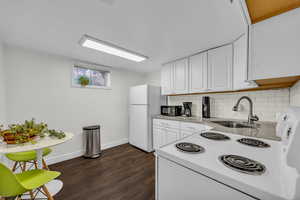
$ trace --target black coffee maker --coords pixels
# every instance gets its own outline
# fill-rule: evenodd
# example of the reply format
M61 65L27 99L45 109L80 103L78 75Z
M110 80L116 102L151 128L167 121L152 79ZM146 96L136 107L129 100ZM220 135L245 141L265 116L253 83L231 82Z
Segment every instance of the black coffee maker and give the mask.
M202 117L205 118L210 118L210 97L208 96L203 96L202 99Z
M192 115L191 109L192 105L192 102L183 102L184 112L183 110L183 115L187 117L191 117Z

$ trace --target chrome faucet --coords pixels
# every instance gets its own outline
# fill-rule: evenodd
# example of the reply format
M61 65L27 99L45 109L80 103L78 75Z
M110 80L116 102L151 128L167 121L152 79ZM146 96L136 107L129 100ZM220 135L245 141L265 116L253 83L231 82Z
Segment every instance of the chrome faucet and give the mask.
M254 124L254 121L258 121L259 120L258 116L253 114L253 103L251 99L247 96L242 96L244 97L239 98L237 102L233 108L233 111L238 111L238 107L241 101L241 100L245 99L248 100L249 104L249 108L250 106L249 110L248 123L250 124Z

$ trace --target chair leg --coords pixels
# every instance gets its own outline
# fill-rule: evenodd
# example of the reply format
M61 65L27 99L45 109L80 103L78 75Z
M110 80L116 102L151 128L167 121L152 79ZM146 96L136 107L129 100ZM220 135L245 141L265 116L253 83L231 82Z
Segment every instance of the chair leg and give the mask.
M42 188L46 195L48 199L49 200L54 200L54 199L44 184L42 187Z
M15 161L12 169L12 173L13 172L16 170L18 164L17 160L16 163ZM2 199L2 198L1 197L1 199Z
M29 199L34 200L34 198L35 200L34 195L33 191L29 191L30 196L31 198Z
M44 159L42 159L43 167L43 169L49 170L49 168L46 163Z
M32 161L34 162L35 169L38 169L37 161L36 160Z
M22 171L25 172L26 170L26 168L27 162L23 162L23 166Z

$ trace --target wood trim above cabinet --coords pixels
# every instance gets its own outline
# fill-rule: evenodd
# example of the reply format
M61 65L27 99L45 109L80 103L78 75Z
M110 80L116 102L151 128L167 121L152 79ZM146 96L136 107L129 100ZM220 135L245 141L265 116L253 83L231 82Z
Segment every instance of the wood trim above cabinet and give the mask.
M275 78L267 79L263 79L254 81L261 87L265 87L278 86L284 86L289 87L293 86L296 82L300 80L300 76L291 76L287 77Z
M254 24L264 20L283 13L300 7L300 1L298 0L246 0L246 5L247 3L248 10L252 23Z

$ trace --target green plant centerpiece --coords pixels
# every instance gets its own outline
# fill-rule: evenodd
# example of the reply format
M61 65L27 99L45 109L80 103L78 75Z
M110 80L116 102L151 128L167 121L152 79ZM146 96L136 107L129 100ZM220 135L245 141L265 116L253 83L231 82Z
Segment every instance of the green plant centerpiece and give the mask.
M88 77L86 76L82 76L78 79L80 84L80 85L85 87L85 86L89 85L90 81Z
M0 134L3 138L4 142L8 144L20 144L30 142L35 143L35 139L39 137L42 138L46 136L47 135L51 137L55 137L59 139L61 139L65 137L65 133L61 131L60 132L53 130L48 130L48 126L47 124L42 122L40 123L36 123L34 118L30 120L25 120L25 122L21 124L12 124L8 126L8 129L4 130L3 131L3 126L0 126ZM52 133L54 132L55 134Z

